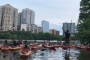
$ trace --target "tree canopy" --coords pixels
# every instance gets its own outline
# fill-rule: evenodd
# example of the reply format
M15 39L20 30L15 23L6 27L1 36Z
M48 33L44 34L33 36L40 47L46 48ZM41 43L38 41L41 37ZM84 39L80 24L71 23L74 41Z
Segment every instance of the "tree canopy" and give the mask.
M86 41L90 42L90 0L81 0L80 5L80 11L78 23L76 28L78 32L76 35L80 40L82 42Z

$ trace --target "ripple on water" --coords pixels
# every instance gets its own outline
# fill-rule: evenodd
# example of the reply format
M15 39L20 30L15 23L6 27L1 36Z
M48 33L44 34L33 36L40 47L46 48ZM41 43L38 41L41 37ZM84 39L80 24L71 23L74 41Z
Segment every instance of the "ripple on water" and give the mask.
M5 54L0 51L0 60L63 60L66 58L64 57L67 57L71 60L75 59L73 60L77 59L74 57L77 57L79 53L69 53L71 54L67 53L66 55L66 51L64 51L60 48L55 48L56 50L57 51L53 50L48 50L44 51L38 50L36 52L32 51L31 56L26 59L23 58L21 59L21 56L20 58L18 52L10 52L6 54ZM73 51L80 52L77 50L72 49L71 51ZM5 56L7 57L4 57Z

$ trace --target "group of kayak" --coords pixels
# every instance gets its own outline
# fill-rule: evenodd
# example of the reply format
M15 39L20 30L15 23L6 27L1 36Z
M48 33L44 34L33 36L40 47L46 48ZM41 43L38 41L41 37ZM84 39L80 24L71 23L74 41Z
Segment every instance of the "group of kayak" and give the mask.
M36 49L37 51L39 49L43 51L44 50L51 49L55 49L55 47L61 47L63 49L68 49L69 47L66 48L66 46L64 42L63 45L61 41L58 41L54 44L53 44L49 41L45 42L45 41L42 43L38 44L37 41L36 42L35 40L33 44L28 44L26 40L23 42L22 40L18 40L20 41L18 42L14 40L13 39L10 45L7 41L6 39L5 42L2 46L2 44L0 44L0 47L2 51L13 50L19 50L19 55L22 56L29 56L30 55L32 50ZM80 48L84 48L88 47L89 49L90 45L86 44L88 43L86 41L84 45L85 46L81 45L80 41L78 44L73 46L71 45L69 45L71 49L73 47Z
M90 45L89 43L88 45L86 40L84 44L83 43L82 45L80 41L77 45L74 46L78 49L83 49L90 50Z
M31 54L31 50L36 49L36 50L39 49L43 51L44 50L51 49L55 49L55 47L64 47L64 46L61 41L57 41L55 44L53 44L49 41L45 42L45 40L43 43L39 44L38 45L37 41L33 41L35 42L32 44L28 44L26 40L23 42L22 40L18 40L20 41L18 42L14 40L13 39L10 45L6 39L3 45L1 44L0 43L0 47L2 51L15 50L19 50L19 55L22 56L29 56Z

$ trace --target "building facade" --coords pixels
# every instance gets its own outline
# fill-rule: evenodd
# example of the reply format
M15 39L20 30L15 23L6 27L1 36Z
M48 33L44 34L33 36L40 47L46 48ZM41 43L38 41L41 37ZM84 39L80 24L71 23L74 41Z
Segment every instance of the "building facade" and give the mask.
M22 17L22 13L20 13L22 12L18 13L18 18L17 29L18 30L20 31L21 27Z
M48 22L44 20L42 21L43 33L49 33L49 22Z
M38 27L37 25L33 24L29 25L31 24L21 24L21 32L23 28L25 31L31 31L33 33L43 32L43 31L42 27Z
M33 10L26 8L27 9L23 9L22 12L22 24L34 24L35 20L35 12Z
M43 28L42 27L38 27L38 33L41 32L43 33Z
M65 31L68 30L69 30L69 31L72 36L75 32L75 23L63 23L63 27ZM63 31L63 36L65 34Z
M49 32L51 34L60 35L60 31L58 31L54 29L50 29Z
M6 5L0 6L0 31L9 31L7 30L16 31L17 30L17 26L18 14L18 9L11 6L12 5L7 4Z

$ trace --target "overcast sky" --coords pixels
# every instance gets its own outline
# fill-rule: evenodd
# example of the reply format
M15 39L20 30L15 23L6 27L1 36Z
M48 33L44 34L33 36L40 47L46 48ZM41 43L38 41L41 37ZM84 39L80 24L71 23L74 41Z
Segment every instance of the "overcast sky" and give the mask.
M79 11L80 5L79 5L81 0L2 0L0 3L0 7L2 5L9 4L18 9L18 12L21 12L23 10L21 9L28 8L34 11L35 11L35 24L39 26L41 26L41 21L44 20L48 21L50 23L49 26L50 29L55 29L59 31L60 31L60 36L62 33L62 23L65 22L71 22L71 20L76 23L78 21Z

